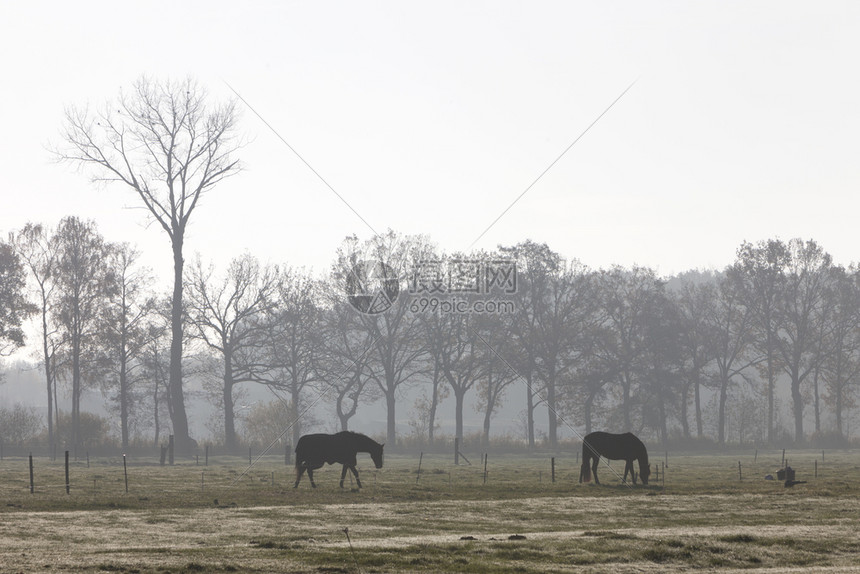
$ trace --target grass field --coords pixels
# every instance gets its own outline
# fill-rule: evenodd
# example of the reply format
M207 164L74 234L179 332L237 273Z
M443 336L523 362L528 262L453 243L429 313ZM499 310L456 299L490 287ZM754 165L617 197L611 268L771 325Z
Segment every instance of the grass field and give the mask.
M27 458L5 458L0 465L0 572L574 572L674 572L695 569L842 572L860 570L860 451L818 451L792 451L786 455L802 483L790 488L763 477L780 467L781 451L719 455L669 455L665 474L648 486L625 487L607 465L600 468L601 485L579 485L575 454L557 455L555 483L551 481L550 455L489 455L486 482L482 464L454 466L450 457L424 455L419 478L417 456L387 455L383 471L374 470L368 456L360 455L363 489L339 488L340 466L325 467L316 473L318 489L311 489L306 477L297 491L292 488L295 473L277 457L259 459L249 470L247 458L211 457L207 467L190 460L162 467L154 460L128 460L128 493L121 458L72 462L70 470L70 494L66 494L63 462L34 459L34 493L30 494Z

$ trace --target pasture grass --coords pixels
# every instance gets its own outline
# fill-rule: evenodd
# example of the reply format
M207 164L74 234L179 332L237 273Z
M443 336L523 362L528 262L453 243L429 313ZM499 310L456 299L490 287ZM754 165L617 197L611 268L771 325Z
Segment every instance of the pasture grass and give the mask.
M0 462L0 571L95 572L501 572L643 571L668 572L702 569L782 571L793 568L851 572L860 555L860 451L825 451L800 451L786 454L799 479L808 482L790 488L763 478L780 467L781 450L719 455L669 454L664 481L653 478L649 486L626 487L605 464L598 471L602 485L580 485L575 454L556 455L556 481L551 481L550 455L489 455L486 476L476 454L469 465L454 466L450 457L424 455L419 477L417 455L386 455L385 468L376 472L366 455L360 455L362 488L338 488L340 466L327 467L316 472L317 489L311 489L307 477L293 490L294 472L280 457L263 457L249 469L247 458L211 456L208 467L189 459L167 467L148 459L128 461L128 494L120 458L99 458L71 463L70 493L66 495L63 462L35 459L35 493L30 495L27 458L7 458ZM652 466L665 464L665 457L652 455ZM621 473L624 464L613 463L612 468ZM738 460L744 477L739 481Z

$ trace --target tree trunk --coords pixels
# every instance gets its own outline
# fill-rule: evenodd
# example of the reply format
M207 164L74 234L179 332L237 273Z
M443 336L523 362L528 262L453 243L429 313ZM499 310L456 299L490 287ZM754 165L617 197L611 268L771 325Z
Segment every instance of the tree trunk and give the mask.
M121 334L121 346L123 350L120 360L119 387L120 398L121 438L123 451L127 451L129 444L129 394L127 375L127 361L124 355L125 343L125 334Z
M45 371L47 387L47 415L48 437L49 450L53 447L54 442L53 411L53 394L52 387L53 371L51 363L49 348L46 304L43 296L42 313L42 336Z
M795 422L795 442L799 443L804 441L803 424L803 402L800 387L800 381L793 375L791 383L791 392L793 403L793 411Z
M726 424L726 414L725 410L727 399L727 389L729 381L727 377L721 375L720 388L720 392L718 412L718 444L725 444L726 434L725 430Z
M815 430L816 433L821 433L820 401L819 386L819 368L816 366L814 373L813 381L814 399Z
M556 399L555 372L550 372L546 383L548 422L548 435L549 447L554 450L558 448L558 442L557 431L558 423L556 407Z
M770 339L770 335L768 333L767 352L767 389L768 411L768 428L767 435L769 443L773 444L774 440L774 402L775 380L773 365L773 346Z
M302 427L299 420L299 389L295 383L290 386L292 429L292 445L297 445L302 433ZM294 377L292 381L296 381Z
M694 393L695 409L697 432L697 437L700 438L703 436L703 424L701 407L700 384L699 376L697 374L694 384Z
M432 447L434 440L434 433L435 421L438 404L439 386L441 379L439 368L438 361L434 361L434 370L431 402L429 414L428 441L428 445Z
M395 391L389 387L385 394L387 410L387 444L393 447L396 443L396 429L395 406Z
M191 446L184 397L182 377L183 337L183 270L184 262L182 254L183 240L182 230L175 230L173 238L174 282L172 298L171 329L172 333L169 380L169 390L170 408L173 431L177 447L180 453L189 454Z
M462 387L454 387L455 405L455 437L459 439L462 445L463 435L463 415L464 397L466 390Z
M531 372L526 380L527 383L526 388L526 396L527 404L526 408L527 420L527 431L528 445L532 450L535 446L534 417L534 407L531 380Z
M682 424L682 433L685 438L690 438L690 431L688 417L688 399L690 387L690 384L684 385L681 400L681 411L680 416Z
M224 423L225 441L225 445L229 451L233 449L237 446L235 427L234 408L234 403L232 393L234 383L232 375L232 360L229 351L225 351L224 355L225 361L224 371L223 390Z

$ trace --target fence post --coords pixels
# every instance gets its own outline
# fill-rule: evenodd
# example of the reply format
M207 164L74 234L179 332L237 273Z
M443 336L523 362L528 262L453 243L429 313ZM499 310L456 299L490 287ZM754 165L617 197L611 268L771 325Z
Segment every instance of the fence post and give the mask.
M33 457L31 452L29 458L29 466L30 488L30 493L34 495L34 476Z
M455 436L454 443L454 463L455 465L459 465L459 438Z
M124 452L123 457L124 474L125 488L125 492L127 495L128 491L128 486L127 465L127 460L126 455Z
M69 452L67 449L65 452L65 489L67 494L71 493L70 492L70 485L69 462Z
M487 471L488 457L488 453L485 453L484 458L484 470L483 483L486 484L487 478Z
M168 450L169 465L174 465L174 434L169 435Z
M416 478L416 483L418 483L420 476L423 459L423 450L420 454L419 460L419 464L417 473Z
M555 457L551 457L551 482L555 484Z
M738 461L738 469L739 481L742 481L742 474L741 461Z
M160 466L164 466L166 462L167 452L167 448L166 446L162 444L160 448L161 448L160 455Z

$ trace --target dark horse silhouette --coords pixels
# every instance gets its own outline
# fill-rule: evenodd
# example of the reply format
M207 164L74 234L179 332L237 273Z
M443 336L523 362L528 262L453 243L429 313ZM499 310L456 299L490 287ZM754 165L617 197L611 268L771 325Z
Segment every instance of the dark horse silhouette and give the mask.
M631 433L617 434L602 432L594 432L584 436L582 448L582 463L579 483L590 482L592 473L596 484L600 484L597 475L597 470L601 456L610 460L626 460L623 481L627 480L628 471L631 476L634 484L636 484L636 475L633 468L633 460L638 460L640 469L639 476L644 484L647 485L650 470L646 448L640 439Z
M313 478L313 470L320 468L326 463L331 464L339 463L343 465L340 485L342 489L347 470L351 470L355 477L359 488L361 484L356 466L356 456L358 452L366 452L370 454L376 468L382 468L383 462L383 445L362 434L349 431L343 431L332 435L328 434L315 434L305 435L300 438L295 448L296 458L296 480L293 488L298 487L302 475L306 470L312 487L316 487Z

